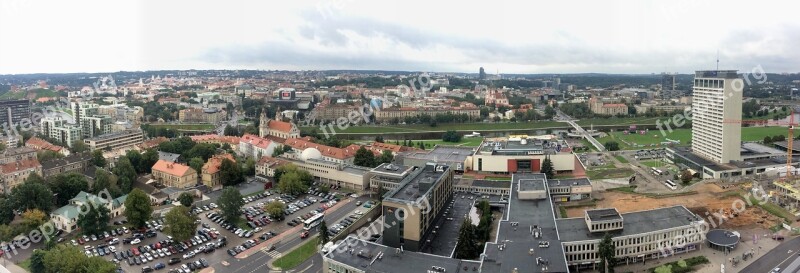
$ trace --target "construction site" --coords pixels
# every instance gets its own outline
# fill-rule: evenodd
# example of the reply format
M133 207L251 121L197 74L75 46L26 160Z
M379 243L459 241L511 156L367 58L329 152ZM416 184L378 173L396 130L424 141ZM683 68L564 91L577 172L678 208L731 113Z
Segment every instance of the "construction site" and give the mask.
M586 206L566 208L568 217L583 217L585 210L593 208L616 208L619 212L623 213L681 205L685 206L694 213L706 219L712 228L741 229L763 228L768 229L778 226L782 223L783 219L754 204L748 204L744 198L750 189L748 184L737 186L729 186L725 189L716 184L710 183L697 184L693 191L683 194L663 197L622 190L611 190L594 193L594 202Z

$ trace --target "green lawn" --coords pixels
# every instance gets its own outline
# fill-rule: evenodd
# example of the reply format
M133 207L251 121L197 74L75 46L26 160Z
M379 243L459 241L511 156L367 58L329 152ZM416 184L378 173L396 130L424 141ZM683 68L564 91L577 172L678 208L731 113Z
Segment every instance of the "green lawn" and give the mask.
M603 119L599 118L595 119L590 119L580 120L576 122L587 130L590 125L649 125L656 124L656 120L665 119L664 117L635 117L633 118L611 118Z
M212 124L151 124L150 126L154 128L166 128L176 130L211 130L215 128L216 127Z
M620 149L625 150L633 150L638 149L660 147L657 145L668 140L667 139L680 141L681 146L689 145L691 140L691 128L681 128L679 129L673 129L671 132L665 129L663 132L659 130L648 130L645 135L639 134L624 134L624 132L618 131L612 132L605 136L597 139L601 143L605 143L609 141L615 141L620 144ZM767 136L771 136L782 135L787 136L788 132L786 127L775 126L773 127L742 127L742 141L761 141Z
M2 95L0 95L0 99L20 99L24 98L27 94L27 92L9 92L11 91L7 92Z
M565 123L552 121L540 121L538 122L522 122L512 123L508 122L490 123L458 123L438 124L434 128L427 124L394 125L376 126L350 126L344 130L340 130L334 125L334 130L338 133L390 133L413 132L446 131L450 130L463 131L486 130L528 129L535 129L557 127L566 128L570 126ZM310 127L301 127L301 131L309 131L315 129L320 131L320 126L312 126Z
M665 163L657 160L648 160L644 161L640 161L640 164L650 167L657 167L655 168L661 167L666 165Z
M624 157L620 155L614 157L621 163L629 163L629 161Z
M273 265L280 268L284 270L292 269L308 259L312 256L317 252L317 248L316 248L319 243L319 238L320 237L316 236L310 239L301 246L286 254L276 260Z
M21 267L27 271L30 272L31 270L30 271L31 261L29 257L28 259L26 259L17 264L17 265Z
M634 174L633 170L626 168L597 168L595 169L591 169L586 171L586 175L591 179L603 179L624 178L629 177Z

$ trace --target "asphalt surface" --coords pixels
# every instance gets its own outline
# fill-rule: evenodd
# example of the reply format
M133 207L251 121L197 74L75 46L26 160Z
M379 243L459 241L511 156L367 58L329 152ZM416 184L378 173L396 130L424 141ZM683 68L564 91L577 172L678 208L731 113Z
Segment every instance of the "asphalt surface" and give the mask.
M267 265L272 259L276 259L286 254L289 250L305 241L305 239L299 238L302 229L279 239L270 240L268 244L256 247L266 247L270 245L275 245L276 249L272 251L267 251L264 249L255 252L243 259L228 256L225 260L229 265L225 265L220 262L211 263L216 272L246 273L265 272L280 272L278 271L270 271ZM356 201L360 201L364 202L371 199L367 196L362 196L353 200L350 197L350 202L338 208L334 211L326 211L325 221L329 227L350 215L356 210L364 211L367 209L360 206L356 206ZM285 272L322 272L322 256L316 253L312 258L299 265L297 268L284 271ZM310 206L292 215L294 217L304 214L307 209L319 207ZM283 230L292 229L284 223L279 221L278 225L282 226ZM313 228L310 233L310 237L314 235L318 232ZM277 223L273 223L268 226L272 226Z
M757 273L767 273L776 268L781 268L781 271L798 258L800 258L800 237L796 237L782 243L738 272ZM729 268L727 265L725 269Z

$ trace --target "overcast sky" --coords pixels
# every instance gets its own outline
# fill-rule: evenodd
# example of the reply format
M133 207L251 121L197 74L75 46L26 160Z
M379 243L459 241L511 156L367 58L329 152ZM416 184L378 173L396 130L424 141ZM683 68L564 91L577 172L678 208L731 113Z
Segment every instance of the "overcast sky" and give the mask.
M695 70L715 68L718 50L721 69L737 69L745 73L760 65L766 72L800 72L800 22L795 1L706 1L686 0L654 1L475 1L419 1L317 0L263 1L115 0L111 1L55 0L0 0L0 73L109 72L124 70L205 69L287 69L291 70L366 69L456 72L477 72L481 65L490 73L659 73L664 71L688 73Z

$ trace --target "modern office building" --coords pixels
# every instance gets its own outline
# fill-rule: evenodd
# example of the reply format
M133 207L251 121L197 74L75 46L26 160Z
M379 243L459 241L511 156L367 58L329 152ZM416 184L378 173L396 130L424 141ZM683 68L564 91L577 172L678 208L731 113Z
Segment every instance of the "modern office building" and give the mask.
M740 160L742 104L743 83L736 70L722 70L720 71L697 71L694 78L692 112L692 152L718 163L727 163Z
M573 173L580 164L572 151L564 141L552 136L539 136L513 135L506 138L486 138L467 162L470 170L480 172L503 174L522 172L539 172L545 159L549 157L556 173Z
M383 243L390 247L396 247L412 251L417 251L423 248L427 238L431 235L431 231L434 227L434 220L453 193L454 171L446 165L438 165L432 163L414 171L403 179L398 187L386 193L383 197L382 206L384 218Z
M383 189L387 191L396 189L403 179L413 172L418 167L410 166L405 166L392 163L384 163L370 171L369 187L374 190L383 187Z
M138 129L133 130L127 130L103 135L91 138L84 139L84 141L90 148L93 151L97 149L103 149L114 150L126 148L132 148L143 142L143 132Z
M325 185L336 186L358 192L363 192L368 186L370 172L370 168L358 166L347 163L329 161L324 159L325 156L315 148L305 148L302 152L292 151L286 152L278 158L289 164L295 165L299 169L308 171L316 180Z
M510 195L505 201L495 202L491 206L506 206L495 231L495 241L487 242L479 261L460 260L449 257L408 251L415 242L410 238L404 238L402 248L396 233L400 231L413 236L425 222L415 219L413 215L431 217L436 215L413 213L403 221L396 219L406 214L407 202L387 206L394 194L406 194L406 188L424 190L422 186L414 187L414 183L405 180L402 187L388 193L384 197L384 231L383 246L350 236L323 257L323 273L396 272L578 272L598 270L600 260L596 255L599 243L607 232L611 234L616 250L617 264L627 264L674 255L698 249L704 240L703 219L681 206L677 206L625 213L620 213L614 208L595 209L586 211L582 217L556 219L553 201L557 197L552 194L559 184L571 184L576 181L555 181L546 179L544 174L516 173L508 184ZM435 195L428 199L435 200L440 197ZM417 190L411 190L411 197Z
M0 125L5 124L9 124L8 128L14 127L11 124L15 125L19 123L23 118L30 118L31 114L30 109L30 101L26 99L19 100L0 100Z
M109 116L101 115L94 115L90 116L85 116L81 117L80 121L81 129L84 138L91 138L110 133L112 132L113 119Z
M675 90L676 86L676 76L678 75L671 73L662 73L661 86L661 90Z

